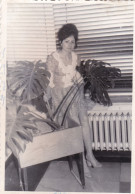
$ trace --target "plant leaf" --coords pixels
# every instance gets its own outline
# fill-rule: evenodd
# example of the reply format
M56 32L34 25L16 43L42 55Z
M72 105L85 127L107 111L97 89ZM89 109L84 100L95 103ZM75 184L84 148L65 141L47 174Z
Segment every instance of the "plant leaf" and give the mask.
M41 95L46 89L49 83L50 74L46 69L46 64L40 61L33 62L27 61L18 61L16 64L16 68L11 68L13 67L8 68L8 76L7 74L8 79L7 79L10 90L18 97L24 102L25 101L27 102Z
M19 135L21 137L27 141L29 142L30 140L32 143L33 138L32 133L31 133L27 130L16 130L16 131Z
M102 61L87 59L89 60L83 61L82 60L80 66L77 66L77 72L78 70L84 79L85 83L85 91L89 89L90 97L94 102L97 102L106 105L112 105L112 104L107 91L108 88L114 87L114 79L120 77L121 75L120 69L112 67L111 67L109 63L106 63Z
M24 151L26 147L26 143L27 143L33 139L32 130L38 130L36 127L35 123L33 121L29 120L29 117L22 114L22 110L23 111L21 108L17 115L17 111L18 109L16 105L15 107L15 103L10 103L9 105L8 103L8 108L6 112L7 119L6 123L7 127L6 128L6 140L7 144L10 148L15 156L18 157L18 155L20 151Z

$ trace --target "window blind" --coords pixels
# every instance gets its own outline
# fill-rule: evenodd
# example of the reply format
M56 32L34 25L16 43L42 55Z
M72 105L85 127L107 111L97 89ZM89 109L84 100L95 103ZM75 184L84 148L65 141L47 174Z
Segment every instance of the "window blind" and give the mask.
M72 3L60 4L54 4L54 11L55 27L56 33L61 26L66 23L74 23L77 27L79 31L79 36L78 47L76 51L80 56L82 60L85 59L90 58L110 63L112 66L120 68L123 76L129 76L132 74L133 52L133 3L111 3L113 2L105 3L90 3L86 4L82 3L76 3L70 4ZM59 46L58 43L57 41L57 46Z
M14 65L14 61L27 60L32 61L36 60L40 60L45 61L48 54L49 54L56 49L55 35L54 26L53 5L51 4L46 4L20 3L8 3L7 10L7 57L8 65Z

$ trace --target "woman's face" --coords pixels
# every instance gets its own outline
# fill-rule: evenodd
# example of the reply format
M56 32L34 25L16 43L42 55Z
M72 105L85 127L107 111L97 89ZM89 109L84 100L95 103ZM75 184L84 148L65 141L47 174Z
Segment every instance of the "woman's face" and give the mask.
M61 46L62 46L62 50L69 52L72 52L70 51L74 50L75 46L75 39L73 35L70 36L63 40Z

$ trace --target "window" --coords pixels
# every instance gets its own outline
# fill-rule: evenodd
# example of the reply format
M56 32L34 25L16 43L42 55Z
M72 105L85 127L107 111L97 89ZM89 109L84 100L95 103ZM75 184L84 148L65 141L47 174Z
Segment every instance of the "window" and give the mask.
M112 64L110 65L121 69L122 75L120 79L115 80L115 88L109 91L115 93L123 92L127 95L131 95L132 85L133 54L133 17L134 7L132 2L90 2L88 3L8 3L7 18L7 57L8 65L14 66L14 61L25 60L33 61L36 60L41 60L46 61L46 56L56 49L56 44L58 48L60 46L56 37L56 33L61 26L66 23L74 23L77 27L79 31L79 36L78 47L76 50L77 54L80 55L81 59L85 59L90 58L103 61Z
M7 57L8 65L14 65L14 61L27 60L32 61L37 60L41 60L46 61L46 58L48 54L56 49L55 36L54 27L53 6L53 4L25 3L8 3L7 18Z
M75 51L80 55L81 59L85 59L90 58L107 62L111 64L111 66L120 68L122 73L122 77L115 81L115 89L117 92L117 88L132 88L132 79L133 47L133 3L126 3L114 2L116 3L109 2L104 3L100 3L74 4L54 4L54 13L55 27L56 33L63 24L68 23L74 23L77 27L79 31L79 36L78 47ZM57 46L59 47L58 41Z

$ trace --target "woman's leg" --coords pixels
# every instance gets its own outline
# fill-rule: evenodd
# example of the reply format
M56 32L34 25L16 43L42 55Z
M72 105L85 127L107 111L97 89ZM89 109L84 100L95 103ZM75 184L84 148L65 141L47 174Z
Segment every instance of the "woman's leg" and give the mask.
M92 149L92 135L89 123L88 118L87 112L84 106L80 106L79 111L79 119L82 126L83 134L84 143L86 150L86 157L87 165L90 166L96 167L100 167L103 165L97 161L93 154Z
M83 159L84 173L85 177L89 178L92 177L90 170L90 169L87 164L84 153L83 154Z

